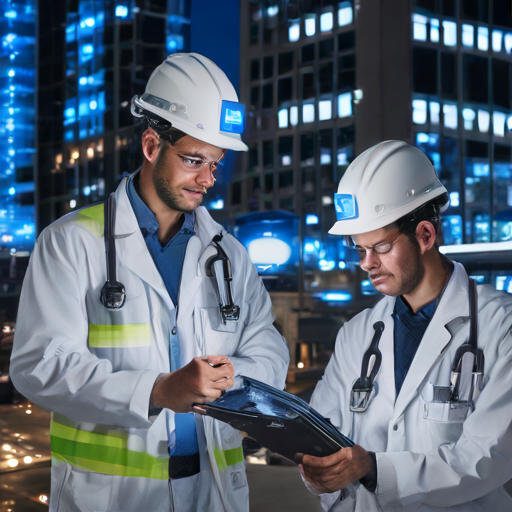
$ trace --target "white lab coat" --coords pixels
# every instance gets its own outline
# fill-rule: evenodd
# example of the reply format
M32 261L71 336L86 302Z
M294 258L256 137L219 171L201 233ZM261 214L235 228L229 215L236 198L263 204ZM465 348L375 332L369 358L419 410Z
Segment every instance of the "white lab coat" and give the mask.
M448 404L432 402L433 386L449 386L451 366L457 348L468 339L469 330L468 278L464 268L456 262L454 272L420 344L396 401L395 396L392 314L396 298L384 297L374 308L363 311L342 327L336 341L335 351L311 399L311 405L365 449L376 452L378 476L376 493L369 493L363 485L353 484L341 492L321 496L323 510L368 512L413 510L422 512L461 511L507 512L512 510L512 500L502 486L512 477L512 303L511 297L488 286L478 286L479 333L478 344L485 354L484 387L472 413L465 408L450 411ZM360 374L363 356L370 344L374 333L373 324L383 320L385 327L379 346L382 353L382 366L376 378L374 396L366 413L353 413L349 411L351 387Z
M217 224L203 207L196 208L195 235L188 241L180 287L178 315L147 247L128 198L125 178L116 191L117 210L116 219L117 279L125 285L127 296L125 306L119 311L107 311L100 302L100 291L106 279L105 248L103 234L103 203L68 214L44 230L36 242L23 287L11 363L11 375L18 390L39 406L54 412L52 427L52 491L50 508L51 512L96 511L238 511L248 510L248 492L244 461L240 460L241 434L225 424L196 416L202 469L198 476L169 483L167 479L168 436L173 437L175 413L165 409L156 417L147 417L152 387L158 375L170 369L169 342L176 318L183 365L196 356L221 354L231 357L236 373L249 376L283 389L289 358L286 343L274 328L271 301L244 247ZM240 305L240 321L222 324L212 279L205 275L205 260L217 251L210 245L212 238L220 232L224 234L221 244L232 263L234 303ZM119 455L108 455L110 446Z

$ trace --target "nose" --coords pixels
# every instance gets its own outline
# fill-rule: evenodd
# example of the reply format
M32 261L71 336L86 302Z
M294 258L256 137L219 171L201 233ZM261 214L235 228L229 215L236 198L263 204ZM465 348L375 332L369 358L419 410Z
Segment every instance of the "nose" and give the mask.
M215 179L211 170L210 165L205 165L203 169L198 173L196 177L196 181L198 184L207 188L211 188L213 185L215 181Z
M380 262L378 256L373 249L367 249L364 258L360 262L360 266L363 270L367 272L372 269L374 269L379 266Z

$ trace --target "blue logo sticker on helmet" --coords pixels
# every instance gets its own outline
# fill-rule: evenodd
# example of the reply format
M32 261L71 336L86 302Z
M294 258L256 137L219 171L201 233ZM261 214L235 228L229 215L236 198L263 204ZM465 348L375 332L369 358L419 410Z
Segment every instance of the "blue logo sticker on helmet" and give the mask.
M240 103L226 100L222 100L220 122L220 131L232 133L242 134L244 130L245 107L246 106Z
M337 220L339 221L358 218L358 209L357 202L354 196L350 194L340 194L336 193L335 195L334 202L336 213Z

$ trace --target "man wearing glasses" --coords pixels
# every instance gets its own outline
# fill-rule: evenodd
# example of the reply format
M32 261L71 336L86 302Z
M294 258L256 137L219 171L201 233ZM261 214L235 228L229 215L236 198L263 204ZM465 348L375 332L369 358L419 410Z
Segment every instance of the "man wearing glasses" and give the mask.
M512 511L512 500L502 485L512 478L512 302L509 296L488 286L476 286L459 263L453 262L439 252L437 241L440 234L440 211L448 204L448 194L427 157L418 149L398 141L385 141L363 152L349 167L340 182L335 201L337 221L329 233L348 237L359 255L361 268L367 272L372 285L385 297L372 308L364 311L345 324L338 334L334 353L312 397L311 405L354 441L355 445L323 458L304 455L298 466L310 490L321 497L323 510L368 512L408 510L421 511Z
M45 229L36 244L23 288L11 369L16 387L32 401L51 411L52 473L51 511L121 511L236 512L248 510L248 492L241 434L227 425L194 413L193 404L214 400L234 384L234 377L243 374L283 388L289 359L286 343L274 328L270 299L244 248L217 223L200 203L214 183L217 169L227 150L248 150L242 139L244 109L226 75L209 59L194 53L171 55L152 73L143 96L132 99L132 114L148 125L142 136L143 165L137 172L122 180L113 199L69 214Z

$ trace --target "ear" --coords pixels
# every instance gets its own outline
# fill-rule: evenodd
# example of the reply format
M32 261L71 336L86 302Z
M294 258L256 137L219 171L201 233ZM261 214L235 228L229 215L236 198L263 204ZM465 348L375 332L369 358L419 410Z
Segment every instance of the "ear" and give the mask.
M429 250L435 245L436 241L436 232L434 227L432 223L428 221L421 221L418 225L416 229L416 234L417 240L420 246L421 254L423 254Z
M154 163L155 160L158 154L160 142L160 138L156 132L153 129L149 128L142 134L142 148L144 156L150 163Z

